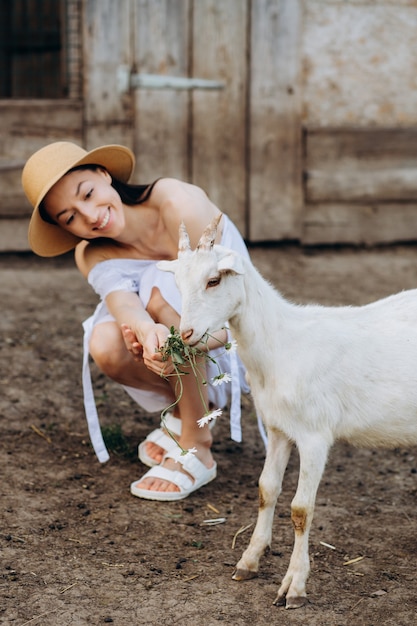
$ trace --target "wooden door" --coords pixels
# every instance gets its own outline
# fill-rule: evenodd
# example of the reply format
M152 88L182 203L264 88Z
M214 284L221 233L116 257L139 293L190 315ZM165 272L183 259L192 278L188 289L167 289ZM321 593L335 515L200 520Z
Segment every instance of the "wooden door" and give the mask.
M194 182L205 189L214 202L233 219L243 235L250 241L296 239L300 233L301 191L301 136L299 72L299 41L301 33L301 10L299 0L229 0L223 3L216 0L133 0L134 52L132 62L136 76L151 75L194 78L223 83L223 88L138 88L134 95L134 149L137 156L136 178L145 181L161 176L173 176Z

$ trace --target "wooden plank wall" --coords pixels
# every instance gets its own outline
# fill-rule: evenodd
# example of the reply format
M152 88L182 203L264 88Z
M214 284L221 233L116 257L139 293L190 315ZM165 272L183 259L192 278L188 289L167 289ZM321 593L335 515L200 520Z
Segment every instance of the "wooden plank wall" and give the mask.
M376 0L372 2L336 2L328 0L304 2L303 65L303 100L305 195L302 242L306 244L329 243L384 243L396 241L417 240L417 57L415 53L415 35L417 31L417 3L413 1Z
M342 129L310 130L307 137L306 162L306 206L304 243L382 243L417 239L417 129Z
M92 148L105 143L120 143L130 146L138 156L134 180L144 182L170 175L198 183L234 221L247 239L254 242L294 239L306 245L326 243L375 243L417 239L417 160L414 149L417 137L417 58L414 39L417 31L417 1L411 0L248 0L86 0L81 3L83 54L83 99L0 101L0 249L25 249L26 239L17 225L27 221L30 210L20 187L21 165L32 152L50 141L68 139ZM224 81L224 89L218 91L129 89L130 73L184 76ZM120 87L121 69L126 85Z
M0 205L0 252L27 250L27 230L31 209L21 187L21 173L24 163L32 153L46 144L57 140L82 141L82 106L80 101L30 100L1 100L0 105Z

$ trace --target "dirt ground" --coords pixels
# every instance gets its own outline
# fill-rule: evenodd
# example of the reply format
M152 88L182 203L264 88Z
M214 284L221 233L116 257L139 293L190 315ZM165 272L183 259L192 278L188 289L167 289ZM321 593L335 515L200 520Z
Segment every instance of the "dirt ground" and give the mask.
M240 583L231 580L233 568L250 537L251 529L237 532L255 522L257 510L257 480L263 464L264 453L250 398L243 399L243 444L230 441L226 414L214 430L214 452L219 468L218 479L178 504L147 502L130 496L129 484L146 470L136 458L137 444L158 424L158 415L146 415L122 391L94 370L95 389L100 415L113 449L109 463L100 466L89 444L83 410L80 380L81 358L81 323L95 307L96 297L74 268L71 257L45 261L28 255L0 256L1 348L0 446L1 452L1 567L0 623L15 626L65 626L112 623L121 626L153 625L210 626L223 623L235 626L271 624L321 626L409 626L417 623L416 552L417 448L380 451L359 450L340 443L333 448L319 491L311 538L311 574L308 584L309 604L292 612L272 605L280 579L288 564L293 541L289 506L295 490L298 468L296 451L291 458L275 518L272 550L264 557L258 579ZM304 250L290 246L250 249L255 265L289 298L298 302L312 301L329 304L360 304L417 285L417 245L364 250L348 249ZM209 526L203 520L224 516L225 523Z

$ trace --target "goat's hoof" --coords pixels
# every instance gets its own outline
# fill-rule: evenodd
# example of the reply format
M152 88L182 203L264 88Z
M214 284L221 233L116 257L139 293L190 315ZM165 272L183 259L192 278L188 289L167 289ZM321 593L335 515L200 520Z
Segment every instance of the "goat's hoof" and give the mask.
M308 602L307 597L303 596L297 596L289 597L284 594L282 595L277 595L277 596L273 603L276 606L285 606L286 609L295 609L300 608Z
M246 570L242 569L235 569L234 574L233 572L232 578L233 580L240 581L249 580L254 578L257 577L258 573L257 571Z
M277 596L273 602L273 605L278 606L285 606L286 602L286 598L285 595L277 595Z
M307 603L307 597L303 596L299 596L289 597L287 595L285 607L287 609L295 609L300 608L306 605Z

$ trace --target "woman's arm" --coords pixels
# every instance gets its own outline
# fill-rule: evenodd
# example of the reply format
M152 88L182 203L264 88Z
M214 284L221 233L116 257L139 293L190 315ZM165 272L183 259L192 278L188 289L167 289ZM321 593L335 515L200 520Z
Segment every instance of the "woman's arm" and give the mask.
M155 322L143 306L139 297L135 292L115 291L107 295L106 304L109 311L113 316L120 328L127 348L134 358L142 358L147 368L159 375L163 372L168 374L171 366L163 361L159 350L164 344L169 334L169 330L165 325Z
M123 339L127 349L135 359L142 360L148 368L159 375L162 370L167 371L169 364L164 363L158 350L164 343L169 333L168 328L162 324L156 323L144 307L136 291L129 291L115 286L114 290L102 295L106 302L107 308L121 330ZM109 260L108 249L101 249L90 245L86 242L81 242L78 246L76 252L76 259L77 265L82 274L87 278L94 267L101 262Z

